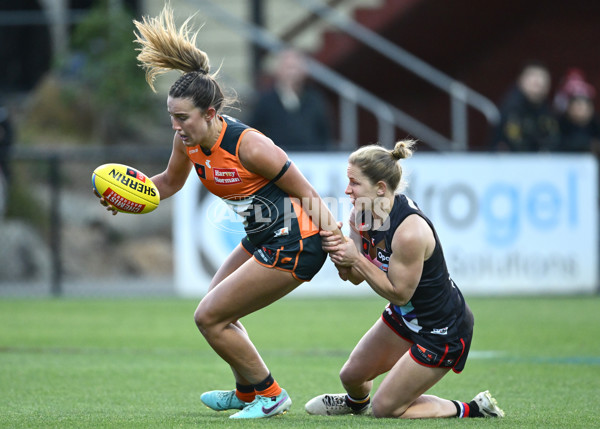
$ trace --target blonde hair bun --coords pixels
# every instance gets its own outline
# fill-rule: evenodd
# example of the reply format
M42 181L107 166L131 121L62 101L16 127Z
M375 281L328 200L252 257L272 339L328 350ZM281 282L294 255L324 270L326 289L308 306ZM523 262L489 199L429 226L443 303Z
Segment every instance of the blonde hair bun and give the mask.
M403 140L397 142L394 147L394 149L390 152L393 158L397 160L409 158L413 155L413 149L412 149L416 142L415 140Z

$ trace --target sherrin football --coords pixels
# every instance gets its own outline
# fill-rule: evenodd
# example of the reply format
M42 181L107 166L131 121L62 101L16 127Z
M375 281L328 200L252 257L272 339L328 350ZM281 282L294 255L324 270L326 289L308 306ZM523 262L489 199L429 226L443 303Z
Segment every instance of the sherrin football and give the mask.
M158 189L148 177L139 171L131 167L125 165L113 163L109 163L100 166L95 169L92 175L92 184L97 193L104 197L106 201L110 203L118 212L137 214L149 213L157 208L160 202L160 197Z

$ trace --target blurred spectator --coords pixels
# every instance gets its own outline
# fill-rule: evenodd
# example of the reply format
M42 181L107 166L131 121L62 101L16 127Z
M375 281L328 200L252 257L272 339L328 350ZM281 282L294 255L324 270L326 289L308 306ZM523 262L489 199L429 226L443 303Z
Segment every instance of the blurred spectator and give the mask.
M565 111L560 117L559 122L561 139L555 150L563 152L593 152L596 156L600 155L600 121L595 112L594 102L593 97L590 92L577 90L568 94L567 106Z
M559 83L554 99L553 106L556 112L561 115L567 110L567 106L572 96L576 94L583 95L593 100L595 97L596 92L595 88L586 81L585 73L580 68L570 68L566 73Z
M13 131L8 109L0 104L0 173L7 182L10 175L10 151L13 141Z
M287 151L321 151L331 149L332 145L331 138L330 116L324 96L315 88L306 83L306 70L305 61L301 53L294 50L288 49L279 53L272 87L260 94L249 119L248 124L264 133L272 139L274 143Z
M549 102L549 97L551 82L551 77L547 68L539 62L530 62L525 65L519 75L516 84L505 96L500 106L501 119L499 125L494 129L490 146L491 151L502 150L507 150L515 152L533 152L549 150L557 146L559 137L558 123Z

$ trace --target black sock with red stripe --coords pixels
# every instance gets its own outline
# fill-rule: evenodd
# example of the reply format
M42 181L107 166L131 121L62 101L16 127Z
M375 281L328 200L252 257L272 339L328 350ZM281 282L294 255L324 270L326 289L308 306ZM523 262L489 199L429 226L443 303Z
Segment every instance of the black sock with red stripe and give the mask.
M460 418L477 417L486 417L480 412L478 404L474 400L468 403L452 400L457 409L456 417Z

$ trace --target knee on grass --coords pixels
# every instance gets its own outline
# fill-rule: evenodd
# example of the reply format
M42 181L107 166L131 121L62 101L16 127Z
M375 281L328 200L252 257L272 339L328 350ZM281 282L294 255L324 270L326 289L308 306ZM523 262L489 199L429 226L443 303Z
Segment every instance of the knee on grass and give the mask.
M361 386L368 381L364 373L360 368L350 365L346 363L341 370L339 375L341 383L345 388L353 390L358 387Z
M395 402L394 398L382 398L377 396L379 395L374 395L371 402L372 411L372 415L377 418L401 418L408 408L408 405L400 404Z

